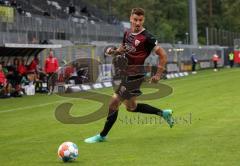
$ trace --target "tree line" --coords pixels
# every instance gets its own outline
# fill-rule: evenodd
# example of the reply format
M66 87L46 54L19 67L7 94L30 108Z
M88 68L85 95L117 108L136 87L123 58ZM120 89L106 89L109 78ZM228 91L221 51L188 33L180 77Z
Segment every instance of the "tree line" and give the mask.
M187 36L186 33L189 33L189 11L188 0L100 0L86 0L87 3L93 4L98 8L103 10L110 15L114 15L119 19L123 21L129 21L130 12L132 8L136 7L140 7L144 8L146 13L145 16L146 18L144 26L156 36L159 40L161 42L178 43L176 42L180 41L185 44ZM239 12L240 4L240 0L196 0L197 6L198 37L200 44L206 44L206 27L220 29L233 32L240 32L240 16Z

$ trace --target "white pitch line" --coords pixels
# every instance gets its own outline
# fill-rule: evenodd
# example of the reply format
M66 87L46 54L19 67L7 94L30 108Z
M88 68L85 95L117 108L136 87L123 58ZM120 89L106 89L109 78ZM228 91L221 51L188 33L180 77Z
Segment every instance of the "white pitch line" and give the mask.
M30 109L38 107L41 107L57 103L65 102L68 101L75 100L78 98L70 98L72 99L67 99L58 101L52 102L41 104L31 106L21 107L19 108L6 110L0 111L0 114L3 113L17 111L19 110Z

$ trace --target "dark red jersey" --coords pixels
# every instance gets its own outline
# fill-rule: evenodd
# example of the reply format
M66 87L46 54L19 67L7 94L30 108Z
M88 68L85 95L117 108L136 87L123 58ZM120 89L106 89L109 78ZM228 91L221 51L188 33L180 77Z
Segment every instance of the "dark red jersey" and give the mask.
M131 65L143 65L145 60L150 54L153 48L157 45L157 41L154 36L150 34L147 30L143 29L141 32L137 33L133 33L129 31L127 31L124 33L123 44L124 45L131 48L131 51L126 54L126 55L128 59L128 64Z

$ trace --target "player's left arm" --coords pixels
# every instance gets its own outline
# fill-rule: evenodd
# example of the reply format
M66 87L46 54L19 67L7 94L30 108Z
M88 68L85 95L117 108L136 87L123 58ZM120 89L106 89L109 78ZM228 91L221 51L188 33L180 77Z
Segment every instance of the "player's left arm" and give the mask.
M164 70L165 70L165 66L167 61L167 55L164 49L158 45L157 44L154 48L155 53L159 56L159 61L157 73L151 78L150 82L154 82L155 83L159 81Z

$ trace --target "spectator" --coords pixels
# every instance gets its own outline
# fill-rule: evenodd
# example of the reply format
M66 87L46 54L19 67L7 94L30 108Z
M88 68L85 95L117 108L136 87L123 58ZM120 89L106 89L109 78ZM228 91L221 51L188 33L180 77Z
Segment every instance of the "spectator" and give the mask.
M19 59L18 58L14 58L13 63L14 68L17 69L17 68L19 64Z
M57 58L55 58L52 50L50 50L49 55L45 62L45 71L47 75L48 79L48 88L49 92L48 95L51 95L53 93L54 89L57 79L58 76L57 73L56 73L59 67L59 64Z
M227 56L229 56L230 67L232 68L234 64L234 53L233 52L229 52L231 53Z
M5 62L3 61L1 62L2 66L2 69L5 75L6 76L8 72L8 70L5 65Z
M39 60L37 55L33 57L35 58L33 59L28 67L28 73L36 73L34 74L38 73L38 68Z
M13 85L15 84L15 79L14 74L15 76L15 70L13 65L11 65L7 67L7 73L5 73L5 75L8 81Z
M77 77L75 81L76 84L81 84L85 83L89 81L88 71L88 67L79 67L81 68L77 69ZM74 78L74 73L71 78L71 79Z
M13 91L12 92L11 90L12 96L20 97L21 96L20 91L21 90L20 87L20 80L19 75L17 69L17 67L19 63L17 58L15 58L12 65L8 66L7 70L8 70L7 74L5 75L8 81L6 82L9 84L6 84L11 86ZM10 87L9 89L11 89ZM10 93L10 90L9 91Z
M40 44L49 44L48 40L44 39L46 40L40 40Z
M17 8L17 1L16 0L12 0L11 2L11 6L15 8Z
M19 72L18 70L19 68L20 60L17 58L15 58L13 62L13 79L11 85L12 83L12 85L15 90L13 94L13 96L17 97L21 97L22 96L21 89L21 85L20 87L22 77Z
M6 78L5 73L4 73L2 64L0 64L0 90L1 96L6 97L10 97L10 91L11 87L8 82Z
M33 59L27 69L27 79L29 80L29 84L33 84L33 83L36 79L37 76L39 72L38 66L39 64L39 60L37 55L35 55Z
M20 81L20 78L18 70L19 64L19 59L18 58L14 58L13 63L13 67L12 65L13 69L13 81L12 85L15 87L17 87L20 83L21 79Z
M73 64L68 64L70 65L66 66L64 73L64 79L66 83L68 83L70 78L73 76L75 69L74 70Z
M27 69L25 65L24 64L24 59L22 59L19 61L18 70L17 68L19 75L20 85L24 83L22 82L26 82L25 81L27 77L26 78L27 70ZM21 93L23 94L22 91Z
M50 17L51 16L49 12L48 11L44 11L43 14L43 16L47 16Z
M8 0L4 0L4 5L9 6L10 6L10 2Z
M218 55L215 53L212 58L212 60L214 64L214 71L218 71L218 61L220 60Z
M21 16L24 12L21 5L19 3L17 6L17 11Z
M198 61L196 58L196 56L194 52L192 52L191 60L192 64L192 74L196 74L197 73L196 70L196 65Z
M7 84L7 80L5 76L5 73L4 73L2 64L0 64L0 84L1 88L5 86Z
M19 75L24 76L26 75L27 69L25 65L24 64L24 59L21 59L19 62L18 68L17 68Z
M36 38L37 37L33 37L31 43L32 44L38 44L38 42Z
M72 2L69 7L69 13L70 15L74 15L76 10L75 11L75 7Z
M84 6L81 10L81 14L82 13L88 16L89 18L91 15L88 10L87 7L88 6Z

